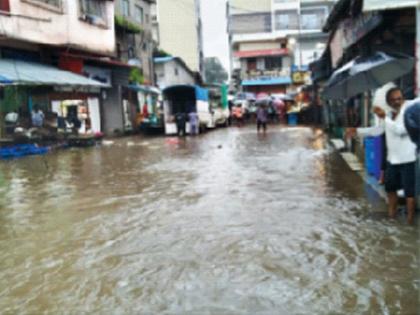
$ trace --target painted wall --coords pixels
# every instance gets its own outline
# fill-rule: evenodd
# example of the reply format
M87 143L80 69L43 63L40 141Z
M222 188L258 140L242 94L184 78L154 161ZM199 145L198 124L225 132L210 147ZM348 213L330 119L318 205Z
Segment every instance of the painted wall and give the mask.
M259 50L272 49L276 49L281 48L281 43L277 42L244 42L239 44L239 51L248 51Z
M229 1L231 7L232 13L244 13L247 11L256 12L271 11L271 1L273 0L257 0L259 1L251 0L230 0L230 3Z
M11 16L0 15L0 35L6 37L30 42L53 45L68 45L90 51L107 54L112 54L115 49L114 20L114 1L104 1L106 8L106 17L107 27L93 25L79 19L79 2L75 0L63 0L63 6L61 12L56 10L49 9L43 6L36 5L29 0L21 1L15 0L10 2L10 10Z
M194 77L183 67L179 63L174 60L164 63L159 63L155 65L157 84L161 90L167 87L172 85L187 84L195 84Z
M172 0L159 0L157 7L159 27L159 31L160 47L164 50L173 55L181 58L187 63L188 67L194 71L200 71L200 61L202 58L202 49L198 32L201 23L197 11L195 0L184 0L180 1Z

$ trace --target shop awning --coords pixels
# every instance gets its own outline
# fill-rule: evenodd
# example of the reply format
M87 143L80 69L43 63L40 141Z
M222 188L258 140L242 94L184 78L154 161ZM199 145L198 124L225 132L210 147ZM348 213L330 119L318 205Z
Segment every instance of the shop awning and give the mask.
M292 84L292 81L290 77L278 77L274 78L270 78L266 79L260 78L262 79L243 80L241 84L243 86L256 86L275 85L285 85Z
M132 84L128 85L128 88L135 91L148 93L157 94L161 94L161 92L158 88L151 86L142 85L136 84Z
M9 59L0 59L0 85L36 85L59 86L99 87L110 87L107 85L102 83L71 72L66 71L47 65L42 64Z

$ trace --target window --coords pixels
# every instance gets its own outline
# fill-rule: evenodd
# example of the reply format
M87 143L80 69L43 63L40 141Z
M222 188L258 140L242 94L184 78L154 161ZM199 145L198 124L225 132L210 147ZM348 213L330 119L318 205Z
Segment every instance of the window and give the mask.
M124 16L128 16L130 15L129 0L122 0L121 4L122 6L122 13Z
M249 71L253 71L257 70L257 59L255 58L251 58L247 59L247 70Z
M79 0L81 16L83 20L91 24L101 26L108 26L106 7L107 1L99 0Z
M148 24L150 20L149 21L149 16L147 13L145 16L146 20L147 25Z
M302 29L307 30L311 29L312 30L316 29L317 30L321 29L325 22L328 13L328 9L325 7L317 7L315 8L303 8L301 11L301 25Z
M26 2L43 8L55 11L62 11L62 0L21 0L22 2ZM11 2L9 1L5 1L1 0L0 3L3 4L3 2Z
M247 14L233 15L231 23L231 31L236 34L255 33L262 33L271 32L271 12L265 13L257 13Z
M10 12L10 9L9 0L0 0L0 9L1 11Z
M178 68L175 68L174 70L175 76L178 76L179 75L179 71Z
M137 22L142 23L143 23L143 17L144 11L143 13L143 8L137 5L135 7L135 18Z
M275 14L275 26L276 30L294 30L298 29L299 20L298 19L298 12L295 10L286 10L284 11L277 11Z
M272 70L281 69L282 67L282 58L280 57L266 57L265 60L265 69L268 70Z

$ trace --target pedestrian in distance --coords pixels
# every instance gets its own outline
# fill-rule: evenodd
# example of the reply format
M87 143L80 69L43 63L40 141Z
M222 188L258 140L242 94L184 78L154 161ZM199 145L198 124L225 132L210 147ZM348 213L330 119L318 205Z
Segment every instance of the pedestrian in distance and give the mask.
M262 105L258 107L257 112L257 132L259 133L261 129L262 128L264 135L266 132L267 128L268 114L269 116L268 111L266 107L266 105Z
M190 126L190 134L193 135L198 135L199 131L199 117L197 113L195 112L191 112L188 114Z
M32 126L36 128L40 128L43 127L45 116L43 112L40 109L38 105L35 105L33 110L31 114L32 122Z
M383 122L379 126L368 128L349 128L346 133L351 136L357 134L365 136L376 136L385 133L386 137L387 155L387 166L385 172L385 188L388 198L388 214L390 218L395 218L397 213L398 201L398 190L403 189L405 194L408 217L408 223L413 225L415 213L415 180L416 145L411 141L406 127L404 123L404 114L409 106L406 102L400 88L394 87L389 90L386 95L386 101L392 110L389 116L384 109L379 107L374 107L374 114Z
M244 113L241 105L238 105L233 108L233 116L236 123L238 127L239 127L243 126L244 122Z

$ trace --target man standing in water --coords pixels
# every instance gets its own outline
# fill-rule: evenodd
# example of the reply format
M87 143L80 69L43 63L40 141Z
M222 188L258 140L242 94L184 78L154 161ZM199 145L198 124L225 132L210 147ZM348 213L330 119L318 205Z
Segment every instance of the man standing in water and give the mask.
M268 117L268 112L266 106L267 105L260 105L257 110L257 131L259 134L261 127L263 130L264 135L266 133Z
M382 128L386 135L387 157L387 167L385 173L385 188L387 193L389 206L388 207L388 213L391 218L395 218L397 212L398 200L397 191L402 188L404 190L408 215L408 223L413 225L415 212L415 179L416 146L410 139L406 128L404 124L404 114L408 106L404 99L401 89L397 88L391 88L386 95L386 100L388 104L392 109L392 117L387 116L383 108L374 107L374 112L382 121ZM378 135L378 128L358 128L357 133L364 135ZM350 131L353 135L356 129L350 129Z
M182 112L178 112L175 116L175 118L177 129L177 135L180 136L185 136L186 134L186 114Z

